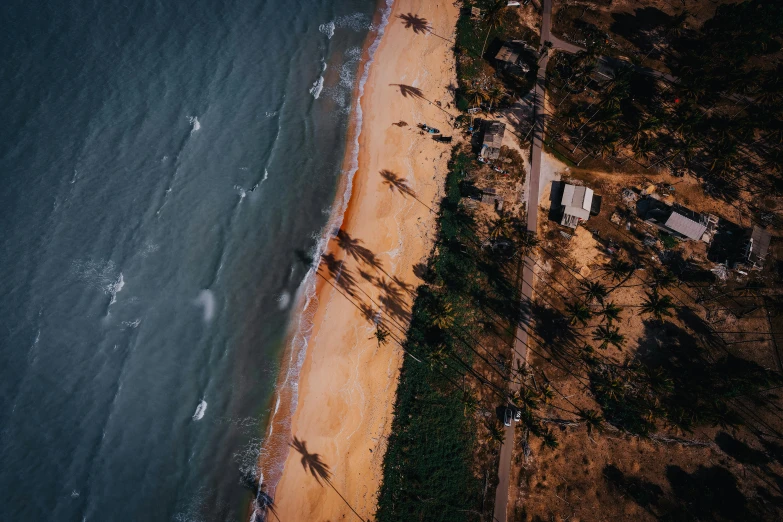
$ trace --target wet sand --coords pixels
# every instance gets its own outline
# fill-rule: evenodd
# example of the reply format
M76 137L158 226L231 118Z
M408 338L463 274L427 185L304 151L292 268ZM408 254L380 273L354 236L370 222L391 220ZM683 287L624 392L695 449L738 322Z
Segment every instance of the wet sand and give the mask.
M447 106L453 99L447 88L456 84L451 44L459 10L451 3L422 0L396 0L369 74L361 101L363 121L359 138L359 166L354 178L352 193L339 235L330 241L319 271L317 299L304 314L313 316L309 344L299 377L297 410L291 420L290 441L301 441L290 449L281 478L274 491L279 519L288 522L364 519L373 518L381 479L385 442L391 426L398 372L404 355L397 341L404 339L414 289L421 281L415 274L414 266L425 263L432 247L437 206L442 194L450 146L438 143L415 126L424 122L451 136L451 116L458 111ZM374 335L377 319L392 333L388 343L379 347Z

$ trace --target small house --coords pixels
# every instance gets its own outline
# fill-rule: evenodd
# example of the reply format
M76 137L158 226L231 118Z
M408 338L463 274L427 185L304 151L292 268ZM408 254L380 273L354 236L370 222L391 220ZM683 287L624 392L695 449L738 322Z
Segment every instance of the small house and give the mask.
M670 206L651 198L646 198L639 203L640 213L645 221L673 236L682 239L699 240L709 243L711 239L711 235L717 226L718 218L711 215L703 215L679 205Z
M499 159L500 151L505 131L505 124L495 121L486 121L484 127L484 132L483 141L479 155L479 158L485 161Z
M561 221L561 225L574 229L578 226L580 222L588 220L592 209L594 193L592 189L582 186L577 186L569 184L565 184L561 201L563 209L563 215Z
M502 46L496 55L495 59L498 69L504 70L513 74L520 75L526 74L530 70L530 66L522 59L520 50L514 46L506 44Z
M472 7L471 10L471 19L475 20L479 20L481 17L481 9L477 7Z
M751 269L762 269L764 261L768 252L771 240L771 234L762 228L756 225L753 228L745 250L745 261Z

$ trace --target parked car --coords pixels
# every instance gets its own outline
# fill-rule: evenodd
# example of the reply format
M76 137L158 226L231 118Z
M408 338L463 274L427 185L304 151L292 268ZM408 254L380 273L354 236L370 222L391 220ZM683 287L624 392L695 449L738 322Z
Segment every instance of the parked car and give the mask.
M514 416L513 417L515 422L520 422L522 418L522 410L518 408L516 408L514 412Z
M512 414L512 410L509 406L505 409L504 418L504 425L508 427L509 426L511 426Z

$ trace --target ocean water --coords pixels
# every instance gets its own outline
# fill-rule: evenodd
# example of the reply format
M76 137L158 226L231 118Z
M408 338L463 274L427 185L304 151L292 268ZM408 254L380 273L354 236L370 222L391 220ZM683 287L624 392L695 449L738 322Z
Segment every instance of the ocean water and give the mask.
M51 1L5 0L0 7L0 95L3 100L0 153L0 521L209 521L243 520L251 493L240 484L241 474L254 471L275 386L286 333L314 253L330 217L342 168L354 88L365 42L379 11L375 0L221 0Z

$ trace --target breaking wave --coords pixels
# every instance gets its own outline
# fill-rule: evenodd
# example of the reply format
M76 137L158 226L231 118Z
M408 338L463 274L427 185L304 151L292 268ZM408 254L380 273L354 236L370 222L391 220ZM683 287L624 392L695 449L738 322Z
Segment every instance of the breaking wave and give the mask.
M316 285L316 275L321 257L334 232L341 227L352 191L353 178L358 168L359 138L363 121L360 102L373 60L389 20L393 0L386 0L386 5L372 43L369 47L358 85L357 97L353 104L355 108L355 124L348 147L351 152L349 167L344 171L343 182L344 190L333 206L330 219L324 227L318 240L312 256L313 262L297 290L294 300L300 312L291 329L292 335L288 352L288 359L282 362L284 371L277 387L275 404L261 452L262 458L261 467L258 471L258 480L268 483L268 493L273 496L276 486L282 475L284 462L287 458L291 419L298 405L298 388L299 374L306 354L313 325L313 314L317 304ZM336 26L364 23L363 30L372 22L364 15L337 18Z
M324 79L323 75L319 77L313 84L309 91L310 94L316 99L318 99L323 89Z
M192 417L193 421L198 421L203 418L207 409L207 402L202 399L198 405Z
M319 31L327 36L328 39L331 39L333 37L335 29L335 22L331 21L325 24L321 24L319 27Z
M190 123L192 128L191 131L191 135L199 130L200 130L201 126L197 116L188 116L188 119Z

